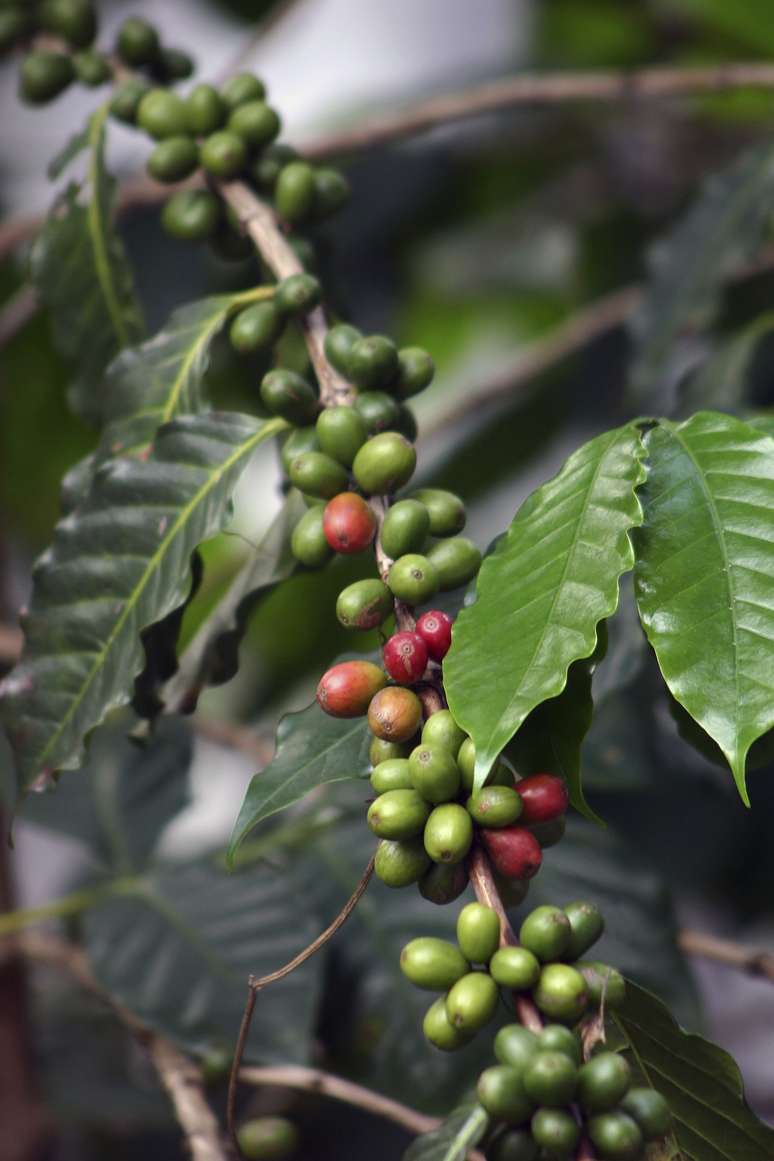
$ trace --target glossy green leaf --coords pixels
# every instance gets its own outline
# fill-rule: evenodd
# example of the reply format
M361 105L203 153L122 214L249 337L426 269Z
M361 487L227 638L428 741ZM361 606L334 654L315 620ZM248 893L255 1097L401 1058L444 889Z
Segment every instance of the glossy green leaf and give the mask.
M727 170L710 178L697 201L669 235L652 249L651 274L641 306L632 320L635 354L630 373L630 393L635 406L651 411L668 409L668 373L676 342L685 334L707 325L717 312L723 281L757 254L769 228L774 187L774 146L769 142L752 147Z
M774 312L766 312L757 318L739 333L724 341L683 388L681 392L679 412L680 417L687 417L699 408L737 411L742 408L749 390L749 373L761 341L774 330Z
M222 529L230 516L230 496L255 447L287 426L280 419L264 423L236 413L213 413L179 419L166 427L156 440L154 456L146 462L123 458L105 463L97 474L87 502L59 523L52 546L36 564L31 608L25 622L26 644L22 661L3 683L1 707L15 754L22 788L60 769L79 765L85 735L114 707L129 700L135 675L143 668L141 632L168 614L184 600L189 580L189 558L198 544Z
M647 991L628 983L626 1004L612 1019L625 1040L625 1051L640 1081L658 1090L669 1102L675 1122L670 1143L679 1153L666 1152L665 1157L679 1155L685 1161L769 1161L774 1154L774 1130L759 1121L745 1102L742 1080L737 1066L729 1055L711 1042L682 1030L662 1003Z
M417 1138L409 1147L403 1156L403 1161L465 1161L469 1152L482 1140L489 1126L489 1118L485 1110L477 1103L466 1102L450 1114L439 1127Z
M525 502L496 551L484 561L478 577L476 602L461 611L455 624L451 649L444 662L444 677L450 708L477 745L476 784L481 785L494 760L536 706L563 691L571 662L591 655L596 647L598 623L611 615L617 607L620 575L632 567L634 557L629 533L643 518L635 490L645 477L641 461L644 451L639 430L632 424L596 436L572 455L555 478L538 488Z
M744 779L746 756L751 744L774 724L774 440L738 419L706 411L683 423L665 423L648 434L649 474L643 497L646 521L638 538L635 583L641 619L671 694L717 743L726 756L743 800L749 802Z
M102 373L117 351L138 341L144 328L134 293L132 277L122 243L111 224L116 184L106 171L104 159L105 135L108 106L104 105L92 116L88 130L89 159L86 183L71 183L54 205L31 252L31 274L38 294L50 312L57 344L65 356L74 361L76 373L69 395L70 404L80 417L99 424L106 399ZM75 148L64 156L65 163L73 158L80 142L75 138Z

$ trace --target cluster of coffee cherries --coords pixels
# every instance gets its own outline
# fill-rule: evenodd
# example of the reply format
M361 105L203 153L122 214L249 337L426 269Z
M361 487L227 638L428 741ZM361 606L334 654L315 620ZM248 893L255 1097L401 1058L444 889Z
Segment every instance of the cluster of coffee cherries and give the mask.
M237 1139L241 1153L249 1161L285 1161L297 1155L299 1144L299 1134L295 1125L285 1117L277 1116L262 1116L243 1122L237 1133Z

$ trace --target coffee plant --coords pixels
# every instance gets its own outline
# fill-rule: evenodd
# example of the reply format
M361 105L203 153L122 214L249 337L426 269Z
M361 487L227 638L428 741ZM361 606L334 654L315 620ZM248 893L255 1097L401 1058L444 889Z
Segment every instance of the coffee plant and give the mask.
M2 713L21 815L84 842L93 866L75 893L34 912L11 912L0 924L5 935L41 918L72 916L75 945L95 986L148 1044L171 1044L197 1085L215 1081L207 1150L190 1134L194 1156L303 1157L313 1148L299 1117L248 1115L239 1086L253 1067L308 1064L314 1037L339 1039L338 1069L366 1083L379 1115L378 1090L437 1112L403 1154L407 1160L761 1161L774 1157L774 1134L746 1105L736 1064L717 1046L680 1028L656 992L679 1001L684 979L672 916L660 890L586 803L580 760L600 681L623 690L644 658L633 603L682 737L724 764L748 807L748 770L768 761L774 711L774 420L750 403L744 386L757 342L772 328L767 314L705 354L697 371L679 372L681 343L713 325L724 285L760 256L771 222L774 164L771 144L754 145L701 193L662 247L634 319L627 419L587 440L519 508L509 527L485 549L466 535L466 505L457 493L422 476L412 402L435 378L432 354L341 318L315 260L318 226L350 200L348 178L279 141L281 121L259 77L243 70L218 85L193 82L194 61L147 21L129 15L112 45L102 45L93 0L42 0L1 6L0 42L18 57L19 99L43 107L74 85L100 90L95 110L50 166L53 179L69 176L31 248L30 275L72 369L68 406L94 429L93 451L65 474L54 538L34 567L21 658L2 683ZM298 574L345 578L328 609L356 644L319 676L314 703L279 723L274 756L250 782L227 852L176 863L156 854L161 832L187 802L193 715L201 692L234 676L250 615L264 597ZM259 283L178 306L158 334L147 335L128 258L115 227L116 184L106 168L105 143L115 122L134 128L147 145L147 175L168 192L159 215L168 235L231 259L259 258ZM274 445L280 450L283 502L279 515L229 584L207 588L206 542L228 530L239 477ZM209 405L214 357L224 350L252 379L255 405L248 414ZM319 1019L338 943L312 958L353 915L340 937L353 989L327 1034ZM184 641L180 631L195 607L199 623ZM231 1068L229 1101L217 1087Z

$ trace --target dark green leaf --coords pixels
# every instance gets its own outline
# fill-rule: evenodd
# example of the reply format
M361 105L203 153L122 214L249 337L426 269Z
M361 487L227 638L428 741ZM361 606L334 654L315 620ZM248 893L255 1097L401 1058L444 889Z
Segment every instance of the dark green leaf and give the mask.
M468 1154L482 1139L487 1130L489 1123L488 1115L480 1105L469 1101L460 1106L437 1128L416 1139L404 1154L403 1161L464 1161Z
M669 1102L674 1118L674 1129L671 1144L680 1150L679 1156L687 1161L769 1161L774 1154L774 1131L757 1119L745 1102L742 1081L738 1068L730 1056L711 1042L682 1031L660 1000L630 982L625 1005L612 1019L626 1041L627 1053L640 1081L658 1090Z
M635 490L645 476L641 461L644 451L639 432L633 424L599 435L572 454L556 477L535 491L521 508L503 541L484 562L478 577L476 602L461 611L455 624L452 647L444 663L444 678L451 710L476 743L476 784L480 785L497 756L535 706L563 691L571 662L592 654L596 645L598 623L611 615L618 604L619 577L634 564L629 532L641 521L641 511Z
M32 602L26 625L26 647L22 661L4 683L2 708L16 756L22 788L39 777L80 764L84 736L101 721L108 710L129 700L134 679L143 666L141 632L177 607L187 592L190 556L199 543L221 530L229 517L231 492L257 445L285 428L281 419L264 423L231 412L181 418L166 427L157 439L153 457L146 462L123 458L107 462L98 472L86 503L59 523L53 544L36 565Z
M683 388L681 392L679 415L688 417L698 408L737 411L742 408L749 390L748 378L751 365L760 343L774 328L774 312L767 312L757 318L739 333L724 341Z
M52 209L32 250L31 263L32 278L40 298L50 310L57 342L63 354L76 364L76 378L69 392L70 404L80 417L99 424L105 403L103 372L117 351L139 340L143 329L124 249L111 224L115 186L104 165L105 125L109 110L106 104L92 116L88 129L89 163L86 187L71 183Z
M191 584L183 602L165 617L146 628L141 636L145 659L145 666L135 679L132 701L132 707L139 716L152 721L164 710L162 687L177 670L177 644L185 612L198 591L203 577L204 567L200 552L194 551L191 560Z
M641 619L671 693L718 744L726 756L743 800L748 802L745 780L746 755L752 743L774 724L774 439L733 417L706 411L681 424L665 423L648 434L650 465L647 487L644 491L645 522L638 540L635 582Z

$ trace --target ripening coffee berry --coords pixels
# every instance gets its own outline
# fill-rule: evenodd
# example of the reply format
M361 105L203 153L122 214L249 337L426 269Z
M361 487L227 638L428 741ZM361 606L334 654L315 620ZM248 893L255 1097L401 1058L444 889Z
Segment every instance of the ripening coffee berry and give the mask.
M500 937L500 919L493 909L478 902L473 902L463 907L458 916L456 927L457 940L461 950L467 959L473 963L487 964L498 949Z
M462 744L466 737L464 731L458 726L449 710L445 709L434 712L427 720L422 731L422 742L427 745L434 746L439 746L447 750L456 758Z
M431 610L422 614L417 621L416 630L425 641L430 657L437 662L441 662L447 653L451 643L452 618L440 610Z
M436 570L427 557L419 554L406 554L394 562L390 569L387 579L387 583L396 598L412 606L422 604L437 593L438 583Z
M203 140L200 151L201 165L206 172L222 179L229 179L235 177L244 169L247 159L247 149L241 137L232 131L226 129L215 131Z
M392 635L385 644L383 651L383 659L386 670L392 679L401 684L412 685L421 679L427 665L427 649L421 637L410 631L404 631Z
M638 1161L642 1154L643 1136L635 1120L625 1112L617 1110L592 1117L588 1123L588 1132L590 1140L605 1161Z
M485 829L480 833L495 870L508 879L530 879L539 871L542 860L542 854L539 844L526 828L518 826L512 826L499 829Z
M216 196L204 189L179 190L165 203L161 217L163 227L173 237L187 241L204 241L213 235L221 222L222 211L220 203Z
M538 1050L538 1039L534 1033L520 1024L509 1024L502 1027L497 1033L494 1043L494 1052L498 1061L521 1072L529 1061L534 1057Z
M472 1038L472 1034L454 1026L449 1020L446 1009L446 1002L445 997L439 997L431 1006L425 1015L423 1022L423 1031L426 1039L434 1046L444 1051L454 1051L468 1044Z
M404 743L396 743L373 737L369 749L369 759L373 768L383 762L395 759L407 759L413 747L412 742Z
M43 104L53 99L66 89L73 79L74 71L70 56L63 53L37 50L27 54L24 58L20 69L19 97L28 104Z
M572 1030L561 1024L547 1024L538 1035L538 1041L541 1051L562 1052L570 1058L578 1067L582 1063L582 1047L580 1039Z
M533 998L538 1008L553 1021L575 1022L584 1012L588 1003L588 988L582 975L574 968L564 964L550 963L543 967L539 981L533 992Z
M468 885L468 874L463 862L454 864L433 864L423 876L419 883L420 894L428 901L438 905L444 905L454 901L461 895Z
M385 552L394 559L406 554L420 551L425 544L429 531L429 515L423 505L413 500L401 500L394 504L386 513L381 530L381 543Z
M291 464L297 457L310 451L317 451L321 450L315 427L308 426L300 428L295 428L289 432L282 447L281 459L284 470L289 474Z
M331 716L349 718L364 715L374 695L386 685L387 679L383 671L371 662L359 660L342 662L332 667L324 673L317 687L317 700L323 710Z
M87 50L74 54L73 59L73 64L77 80L82 84L88 87L96 87L106 83L111 79L112 73L110 62L101 54L91 50Z
M394 789L410 789L414 788L411 780L408 760L404 758L390 758L381 762L374 767L370 776L371 785L378 795Z
M494 1016L497 1006L499 995L497 985L486 972L469 972L453 985L446 996L446 1010L450 1023L455 1027L469 1033L475 1032L486 1025Z
M131 65L140 66L153 63L158 57L160 46L158 34L154 26L139 18L128 18L122 25L119 30L116 43L116 52L122 60Z
M315 418L318 408L318 401L314 390L304 378L295 372L284 369L276 369L266 373L261 382L260 393L262 401L266 407L273 415L277 415L291 423L301 426L312 423ZM341 484L332 492L318 493L305 485L295 484L303 491L328 498L344 488L347 477L341 466L334 461L330 461L334 466L333 476Z
M445 537L457 535L465 527L466 515L464 503L459 497L449 491L433 488L423 488L412 493L412 497L422 503L428 510L430 517L430 530L432 535L436 537Z
M345 489L347 482L347 474L344 468L330 457L320 452L310 452L302 454L292 461L289 472L290 479L294 486L306 495L321 499L330 499ZM301 405L306 405L299 392L298 387L294 387L286 394L286 399L290 401L293 395ZM268 375L292 375L292 372L274 371ZM281 392L277 390L276 397L280 404ZM266 376L262 384L262 399L264 395L263 386L269 376ZM274 387L271 396L275 396Z
M301 314L311 310L320 302L322 295L320 281L312 275L305 273L300 273L289 276L278 283L275 292L275 303L280 311L289 315Z
M276 111L262 100L255 100L240 104L231 113L228 120L228 129L240 137L246 145L254 149L259 149L272 141L278 136L280 129L280 119Z
M324 510L323 524L325 535L329 545L335 552L346 555L351 555L362 551L372 543L376 534L377 526L376 515L368 504L359 494L352 492L341 492L328 502Z
M93 0L44 0L38 12L41 25L45 30L64 39L75 47L86 47L92 43L96 34L97 20Z
M501 1064L484 1070L479 1077L477 1088L478 1099L487 1112L494 1118L513 1124L520 1124L527 1120L533 1112L534 1105L526 1093L520 1072L513 1068Z
M470 971L470 966L457 946L449 942L433 937L419 937L405 945L400 954L400 968L404 975L416 986L425 990L446 991Z
M366 425L368 432L372 435L397 428L399 416L399 406L393 397L384 392L376 391L358 393L354 406Z
M335 169L329 165L324 165L314 170L314 200L312 207L315 218L327 218L329 214L333 214L349 201L350 189L349 183L340 169Z
M574 960L579 958L585 954L587 950L597 942L604 932L604 919L598 908L590 902L575 901L566 905L563 909L570 923L571 931L569 944L566 952L567 958Z
M377 877L388 886L394 888L401 888L411 885L419 880L430 864L430 859L426 853L422 839L418 838L400 841L392 840L382 840L377 848L374 867Z
M650 1088L639 1087L629 1089L619 1105L638 1125L646 1141L661 1137L670 1131L672 1120L670 1109L667 1100L658 1092Z
M194 140L189 136L179 135L160 141L149 155L146 165L148 174L159 182L175 182L183 179L193 173L198 164L198 148Z
M366 441L368 434L365 422L354 407L344 405L324 409L318 417L316 425L318 439L321 449L344 466L350 468L358 450Z
M395 380L398 370L398 354L394 343L384 335L371 335L359 339L354 343L349 353L348 362L349 376L356 385L365 390L371 390L383 388Z
M294 528L291 538L291 551L295 559L304 566L311 568L320 568L331 558L332 552L328 544L323 531L323 506L315 505L304 514Z
M424 839L426 850L435 863L457 863L466 857L472 843L473 831L471 819L464 807L454 803L446 803L435 807L427 821L424 831Z
M227 107L221 95L213 86L206 84L198 84L188 95L185 99L186 120L188 131L198 136L206 136L218 129L224 124L227 114Z
M540 1049L525 1067L523 1075L524 1086L529 1096L539 1105L558 1106L569 1104L573 1099L577 1085L578 1069L571 1059L564 1053L544 1050Z
M265 1116L245 1122L236 1133L240 1151L248 1161L281 1161L292 1156L299 1144L299 1135L295 1126L287 1118L272 1116Z
M570 1112L556 1108L540 1108L533 1116L530 1127L535 1144L542 1147L550 1157L570 1157L577 1145L581 1129Z
M538 1147L529 1129L510 1129L497 1136L487 1151L487 1158L491 1157L491 1161L537 1161L538 1153Z
M540 964L534 954L525 948L507 946L495 951L489 963L489 970L492 977L498 985L513 990L523 990L533 987L538 981L540 974Z
M330 328L325 336L324 345L325 354L330 364L344 376L348 376L349 359L352 348L357 341L362 338L361 332L356 328L348 324L339 324Z
M231 110L250 101L263 100L266 95L265 86L259 78L250 73L239 73L228 79L221 87L220 94L226 106Z
M195 70L195 62L192 56L183 50L176 48L168 48L162 46L158 60L154 63L154 74L167 83L190 78Z
M440 591L448 591L466 584L477 574L481 564L482 556L477 546L466 537L453 537L433 544L427 551L427 556L436 567Z
M313 210L315 193L314 172L311 165L303 161L291 161L282 168L277 179L275 189L275 203L278 214L288 222L296 223L308 217Z
M613 1010L619 1008L624 1004L626 997L626 984L623 976L615 969L599 961L590 961L578 960L573 965L580 971L587 983L591 1005L598 1007L604 1003L606 1009Z
M358 451L353 462L353 473L361 489L368 494L390 494L396 491L409 480L416 466L416 452L413 446L402 436L394 432L384 432L370 438Z
M393 600L391 592L383 582L376 578L368 578L345 587L338 596L336 607L336 615L340 623L346 628L364 631L376 628L389 617L393 609Z
M381 838L396 840L410 839L422 833L429 811L427 803L412 789L399 789L389 791L379 796L371 805L367 813L367 822L372 831Z
M566 784L562 779L554 775L540 773L524 778L517 783L517 789L524 803L522 821L526 824L537 824L552 821L566 812L569 800Z
M485 787L468 798L467 807L473 819L481 826L489 828L501 828L512 824L520 817L522 806L520 798L512 787L494 785Z
M245 354L268 349L276 342L283 329L283 319L273 301L262 301L248 306L237 314L231 324L229 331L229 338L232 346L239 352ZM162 148L170 142L157 146L157 150Z
M424 349L417 347L408 347L398 350L398 369L394 387L396 395L402 399L407 399L419 393L428 387L433 378L435 368L431 357Z
M186 135L188 131L185 103L178 95L164 88L156 88L147 93L140 103L137 114L137 122L140 128L157 140Z
M422 716L422 705L416 694L406 688L391 686L380 691L373 698L368 708L368 722L370 730L377 736L391 741L404 742L412 738L419 728Z
M570 922L565 913L558 907L543 904L531 912L522 923L519 934L520 944L535 954L543 963L558 959L565 955L570 944L571 932Z
M123 82L114 89L110 102L110 112L113 117L127 124L135 124L140 103L146 94L151 91L151 86L145 79L137 77Z

